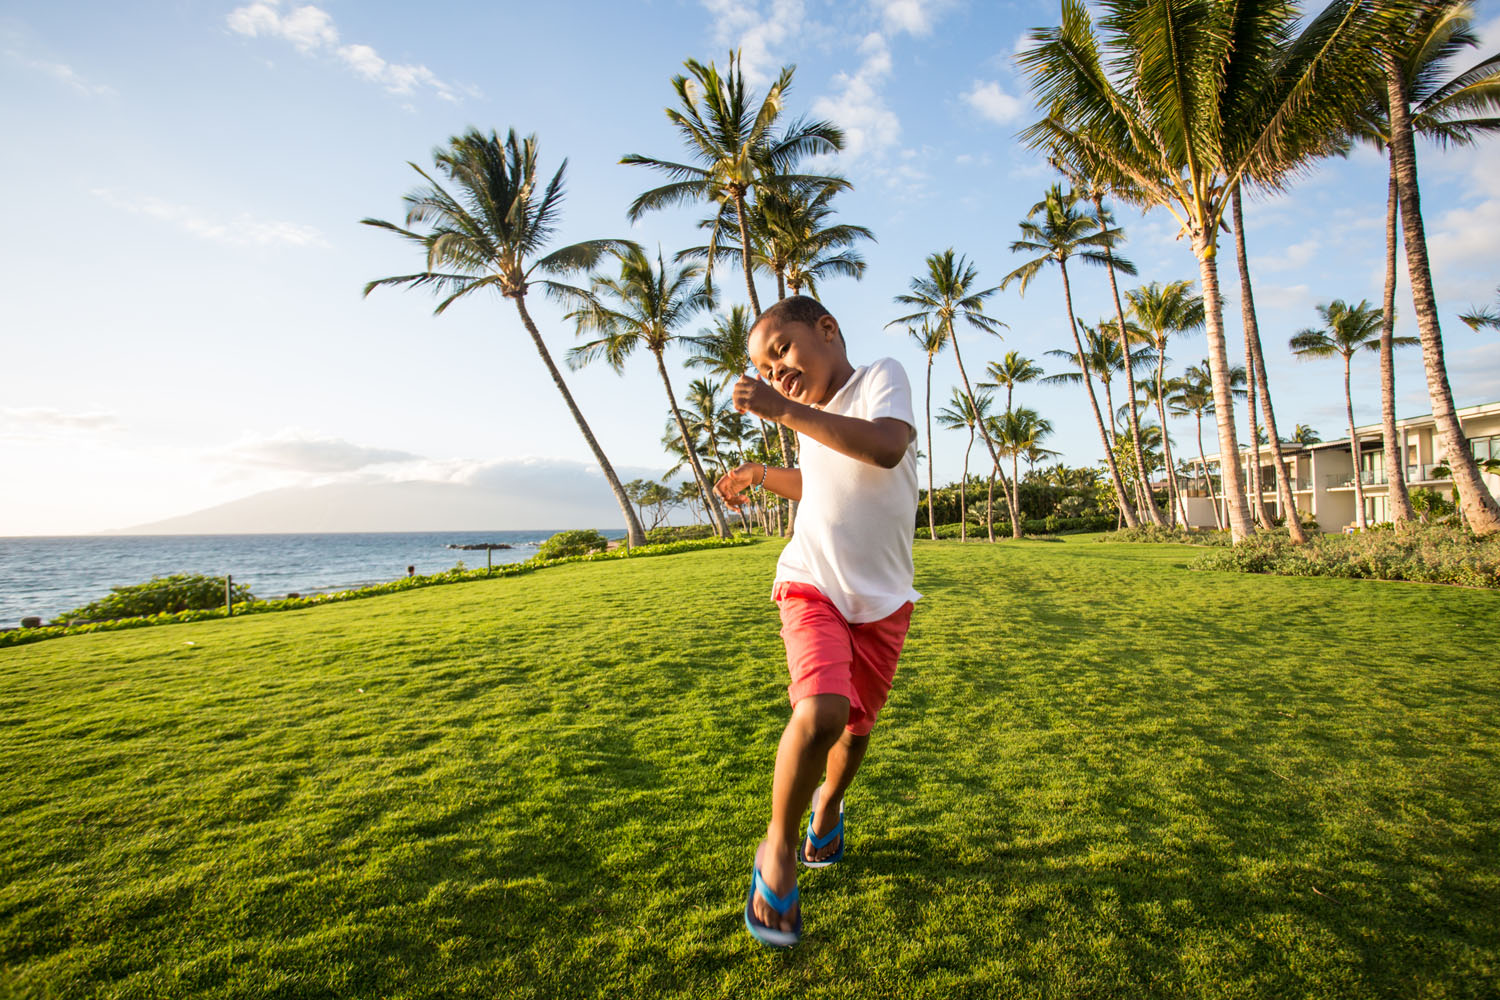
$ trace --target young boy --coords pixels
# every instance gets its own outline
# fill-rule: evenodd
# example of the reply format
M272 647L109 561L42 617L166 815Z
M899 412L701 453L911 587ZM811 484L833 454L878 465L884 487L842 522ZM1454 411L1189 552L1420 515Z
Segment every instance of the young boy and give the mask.
M888 358L857 369L850 364L837 320L813 298L795 295L769 308L756 320L749 337L750 357L761 378L741 377L733 390L734 407L795 430L801 439L801 467L783 469L747 462L718 480L716 491L734 509L744 504L743 490L757 485L800 503L793 537L780 556L772 594L780 609L789 672L792 715L779 743L773 782L771 822L756 852L744 917L748 931L764 944L786 947L800 940L802 922L796 882L797 860L812 868L837 863L845 854L843 798L868 748L869 735L890 688L914 603L912 549L918 494L914 420L908 379L899 363ZM799 836L800 818L812 802L806 837Z

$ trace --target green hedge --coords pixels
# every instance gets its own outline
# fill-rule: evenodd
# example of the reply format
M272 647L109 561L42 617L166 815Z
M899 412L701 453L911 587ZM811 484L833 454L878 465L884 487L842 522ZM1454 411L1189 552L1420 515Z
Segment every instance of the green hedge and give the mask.
M704 539L714 537L714 530L711 525L696 524L684 526L664 526L653 528L646 532L646 544L664 544L676 541Z
M1118 521L1113 513L1075 517L1060 517L1053 515L1039 519L1027 519L1022 522L1023 534L1040 535L1098 531L1112 529ZM960 525L955 523L937 525L937 538L942 539L956 539L960 537ZM987 538L987 529L983 523L969 523L967 533L969 538ZM1011 536L1010 522L997 520L994 529L997 538ZM928 526L924 523L917 526L916 539L930 539Z
M1460 585L1485 588L1500 588L1500 536L1477 537L1462 529L1431 525L1412 525L1403 530L1379 530L1350 535L1313 536L1305 545L1293 545L1286 534L1265 532L1253 535L1237 544L1204 554L1188 565L1194 570L1225 570L1295 576L1315 576L1391 580Z
M439 573L406 577L387 583L345 591L268 601L253 600L234 604L234 616L293 610L446 584L522 575L541 569L577 562L649 557L705 549L733 547L757 543L755 539L742 535L729 539L711 538L641 546L628 550L623 547L610 551L548 559L537 558L487 569L454 569ZM223 618L228 615L223 607L212 609L155 614L80 625L53 625L0 632L0 649L63 636Z
M57 616L52 624L130 618L223 607L226 602L226 584L230 589L230 597L233 603L254 601L254 597L247 586L229 583L225 577L185 574L174 574L167 576L155 576L143 583L114 587L106 597Z

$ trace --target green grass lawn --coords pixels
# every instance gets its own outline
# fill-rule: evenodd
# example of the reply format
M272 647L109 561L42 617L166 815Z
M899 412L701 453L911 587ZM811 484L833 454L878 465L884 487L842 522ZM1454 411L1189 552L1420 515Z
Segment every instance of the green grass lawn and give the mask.
M919 606L896 685L848 804L847 861L801 875L806 938L790 953L761 949L740 924L752 850L766 823L773 749L786 716L785 669L769 587L779 544L560 569L273 615L66 638L0 651L0 994L43 997L563 997L1493 997L1500 993L1500 594L1420 585L1188 572L1190 548L1069 541L917 546Z

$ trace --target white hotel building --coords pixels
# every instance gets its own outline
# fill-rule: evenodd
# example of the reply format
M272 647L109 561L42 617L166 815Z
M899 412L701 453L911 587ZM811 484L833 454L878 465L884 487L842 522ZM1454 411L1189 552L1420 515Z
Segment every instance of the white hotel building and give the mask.
M1298 510L1315 516L1321 531L1337 533L1356 523L1355 467L1349 438L1309 445L1281 445ZM1452 479L1433 478L1432 471L1444 459L1445 447L1431 414L1395 421L1408 490L1426 487L1440 491L1445 498L1451 496ZM1361 455L1360 476L1368 523L1389 521L1387 464L1380 423L1356 427ZM1457 409L1457 415L1472 452L1480 460L1500 456L1500 401ZM1179 476L1185 494L1189 523L1196 527L1215 527L1213 503L1201 477ZM1268 445L1261 445L1260 454L1263 508L1270 518L1281 518L1283 510L1277 491L1273 457ZM1251 488L1248 471L1253 461L1250 450L1242 445L1239 459L1247 491ZM1500 498L1500 477L1485 474L1482 479L1492 495ZM1224 523L1226 508L1218 475L1213 476L1213 484ZM1206 455L1211 470L1218 468L1219 454Z

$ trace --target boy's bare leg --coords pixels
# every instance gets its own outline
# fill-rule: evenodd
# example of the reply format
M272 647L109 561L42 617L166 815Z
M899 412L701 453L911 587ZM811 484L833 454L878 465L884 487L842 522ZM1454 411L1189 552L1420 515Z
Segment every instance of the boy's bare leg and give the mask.
M827 755L826 777L818 797L818 807L813 818L812 831L818 838L826 837L837 825L842 798L855 777L869 745L869 734L856 735L845 730ZM805 842L802 847L808 860L820 861L835 854L841 848L841 837L817 849L810 849Z
M843 695L810 695L797 702L779 743L772 789L772 817L765 839L758 848L756 858L762 876L772 892L784 897L796 882L796 855L801 837L801 821L830 757L830 751L840 739L848 720L850 702ZM752 904L757 919L769 926L789 931L794 927L799 907L793 907L784 916L777 913L756 893Z

